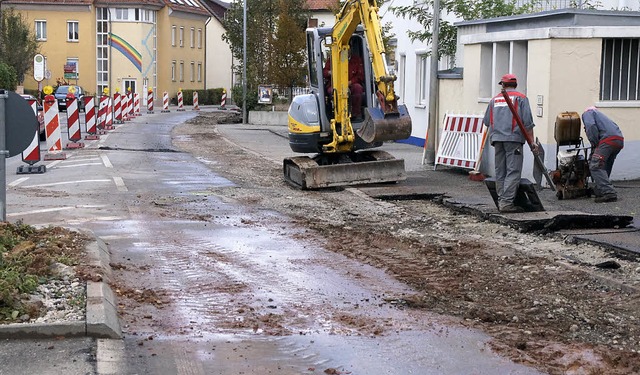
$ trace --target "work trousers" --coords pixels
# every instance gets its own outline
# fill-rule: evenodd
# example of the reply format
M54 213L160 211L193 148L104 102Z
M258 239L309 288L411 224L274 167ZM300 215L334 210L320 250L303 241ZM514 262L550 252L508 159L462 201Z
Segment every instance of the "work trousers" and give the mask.
M609 178L616 158L623 146L623 142L617 140L614 145L606 143L600 143L591 156L589 163L590 174L595 183L594 192L596 196L609 195L616 195L616 192Z
M515 199L518 189L520 183L523 163L523 145L518 142L501 142L497 141L493 143L495 154L495 169L496 191L498 195L498 206L500 210L506 206L514 204Z

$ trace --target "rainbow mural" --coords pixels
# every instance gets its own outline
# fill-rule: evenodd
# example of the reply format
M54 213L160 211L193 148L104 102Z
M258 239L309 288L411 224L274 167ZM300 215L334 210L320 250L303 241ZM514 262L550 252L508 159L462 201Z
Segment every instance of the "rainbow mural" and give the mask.
M109 36L109 41L110 45L119 51L129 60L134 64L138 71L142 72L142 57L140 53L132 46L126 41L120 37L116 35L111 33Z

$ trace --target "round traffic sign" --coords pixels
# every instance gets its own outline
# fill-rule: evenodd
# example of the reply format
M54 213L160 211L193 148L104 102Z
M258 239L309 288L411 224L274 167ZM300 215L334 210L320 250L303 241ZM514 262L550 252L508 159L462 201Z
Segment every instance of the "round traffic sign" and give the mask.
M6 148L9 153L9 157L18 155L27 148L32 141L38 129L38 121L32 108L25 99L15 92L9 91L4 91L8 93L8 97L5 101L5 129Z

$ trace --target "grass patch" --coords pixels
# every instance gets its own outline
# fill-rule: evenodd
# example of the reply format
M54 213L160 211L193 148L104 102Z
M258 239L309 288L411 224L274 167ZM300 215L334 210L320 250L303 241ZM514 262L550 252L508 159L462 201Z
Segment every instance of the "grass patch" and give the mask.
M89 239L83 234L59 227L49 227L40 229L18 222L14 224L6 222L0 222L0 320L13 320L24 314L34 315L34 311L27 311L28 308L22 302L25 296L35 291L38 286L58 277L53 271L51 265L55 263L60 263L70 266L75 266L79 264L85 255L85 246Z

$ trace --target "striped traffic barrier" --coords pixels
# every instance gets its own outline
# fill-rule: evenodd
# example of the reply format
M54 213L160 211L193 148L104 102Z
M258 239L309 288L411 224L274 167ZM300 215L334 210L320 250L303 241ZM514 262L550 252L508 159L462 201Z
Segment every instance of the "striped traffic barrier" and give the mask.
M107 95L106 100L107 101L106 108L106 113L105 126L105 130L112 130L114 129L113 122L113 102L111 97Z
M96 140L101 138L97 134L96 117L95 104L93 96L85 96L83 97L85 112L85 119L86 131L85 140Z
M226 108L226 103L227 95L226 90L223 89L220 108L221 109L225 110Z
M185 111L183 104L183 94L181 90L177 92L177 95L178 107L177 111Z
M152 89L150 89L148 90L147 99L147 114L153 114L154 112L154 94Z
M127 98L126 121L130 121L133 119L134 115L133 96L133 95L130 91L126 96Z
M200 110L198 100L198 93L199 92L195 91L193 93L193 110Z
M18 166L16 174L23 174L42 173L46 172L46 166L43 165L39 166L35 166L33 165L41 161L41 158L39 136L39 123L36 127L34 137L31 142L29 146L22 152L22 161L28 164L27 166ZM37 101L32 99L27 101L32 108L36 117L38 113L37 108Z
M78 142L82 139L80 125L78 100L72 94L67 96L66 100L67 114L67 123L68 139L70 142L66 145L65 149L73 149L82 148L85 146L83 142Z
M122 110L122 95L118 92L117 91L114 95L114 119L115 123L119 124L123 123Z
M166 113L170 112L169 107L169 97L167 91L163 92L163 108L161 111L162 113Z
M139 93L135 92L133 95L134 99L134 115L137 116L141 116L141 105Z
M434 164L434 171L438 164L443 165L471 169L475 169L479 154L482 148L483 135L487 128L483 124L483 115L455 114L446 114L440 143Z
M99 96L98 104L97 127L98 128L97 133L100 134L106 134L106 130L105 127L106 123L107 101L107 97L103 95Z
M45 129L47 149L47 152L44 157L44 160L66 160L66 154L62 152L61 135L61 131L59 123L59 118L58 107L56 99L52 94L46 94L44 102L44 109Z

